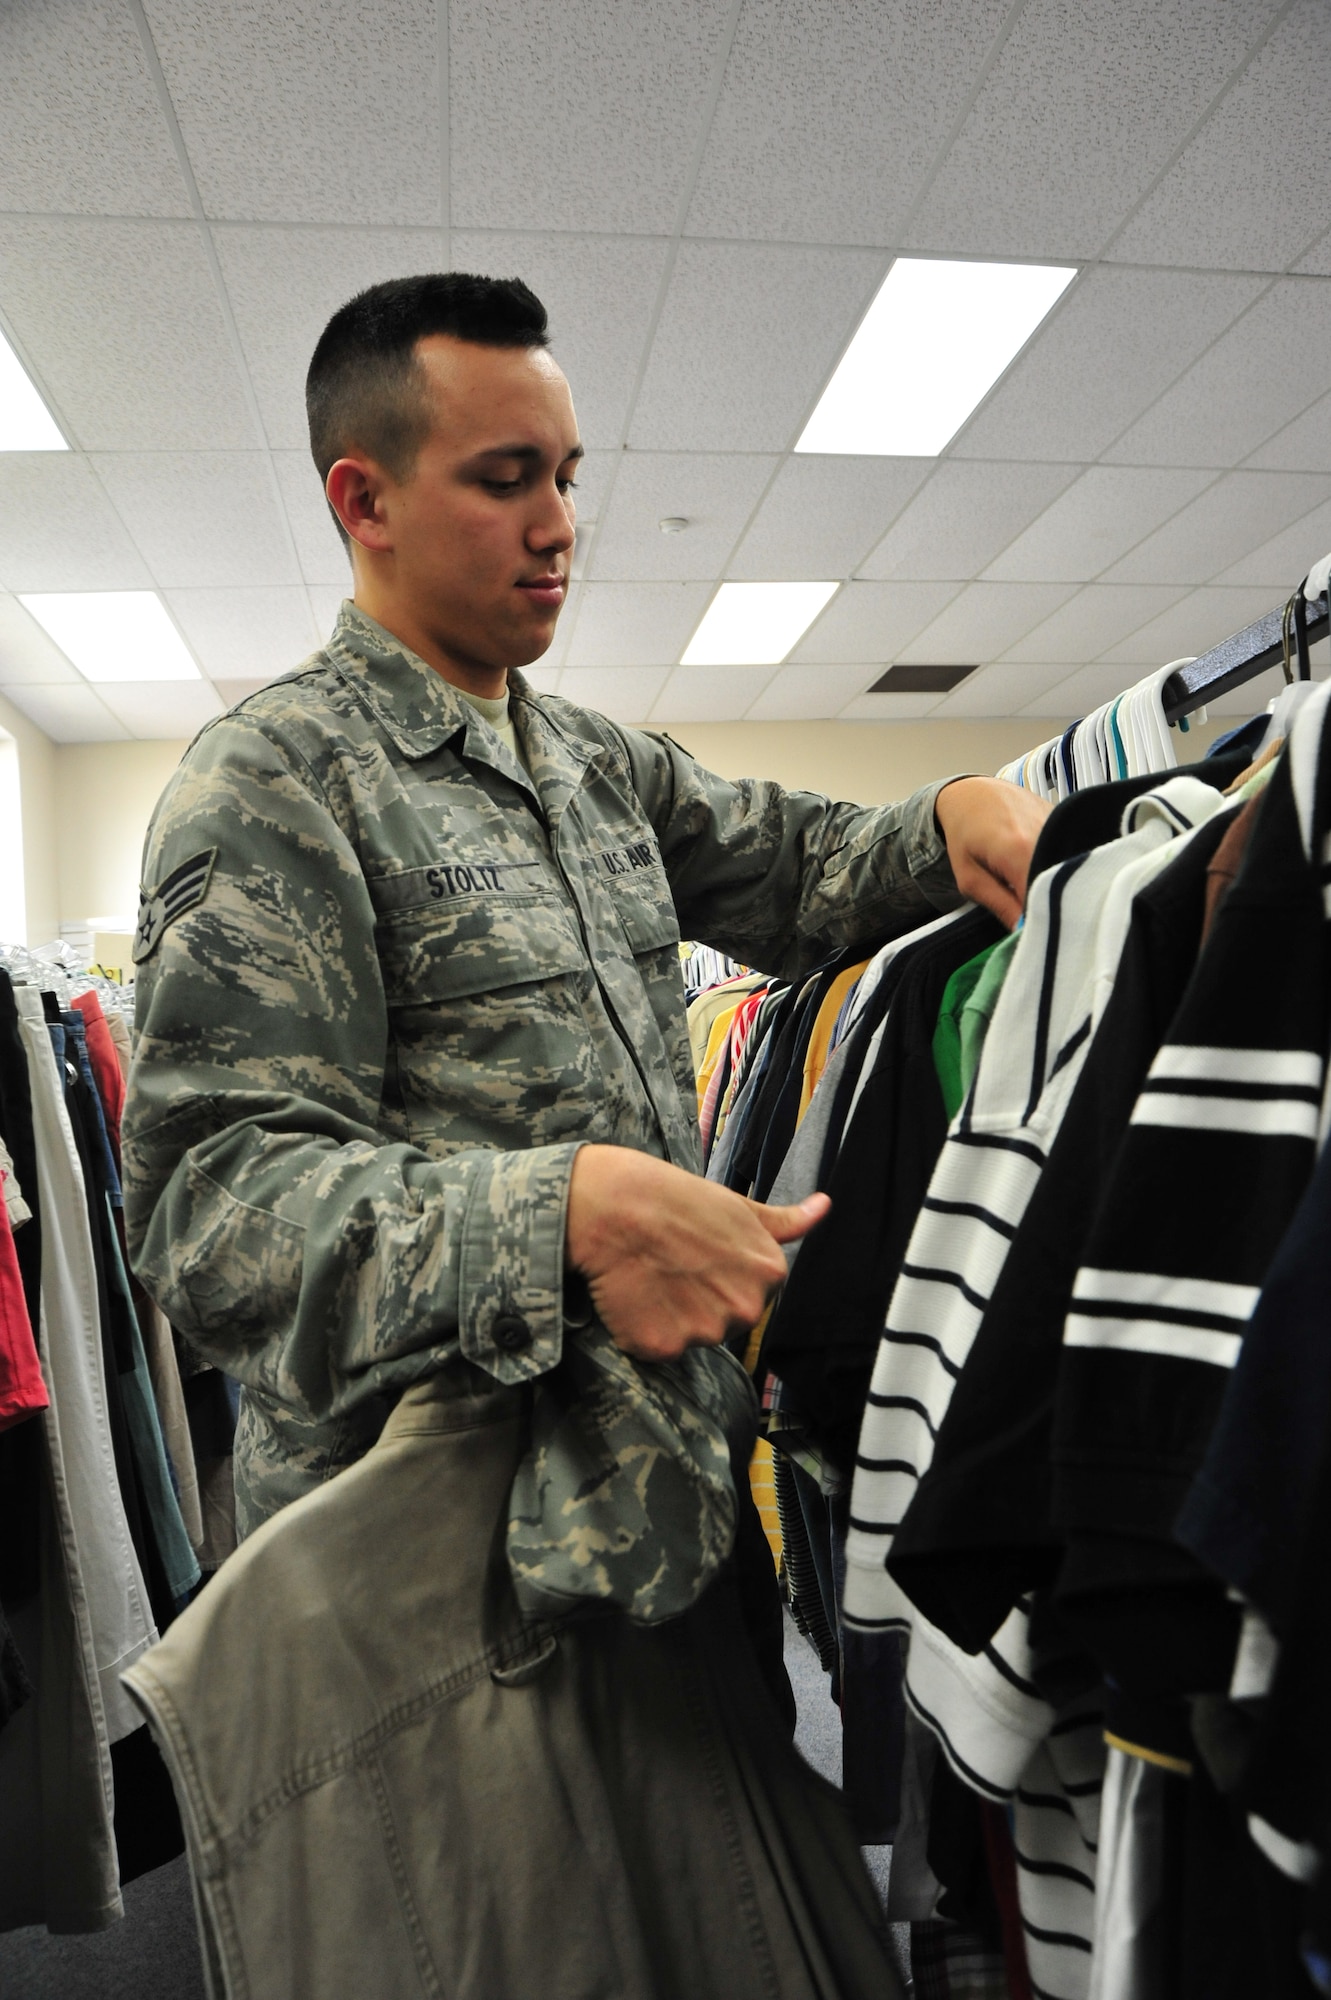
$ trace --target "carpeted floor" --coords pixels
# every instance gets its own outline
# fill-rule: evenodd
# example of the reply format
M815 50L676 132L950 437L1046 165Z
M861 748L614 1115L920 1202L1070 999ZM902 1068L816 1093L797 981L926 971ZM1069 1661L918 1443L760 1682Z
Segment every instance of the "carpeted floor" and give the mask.
M785 1659L797 1704L796 1743L807 1761L839 1787L842 1775L842 1740L839 1712L830 1696L828 1679L808 1641L800 1635L792 1619L786 1615ZM891 1847L863 1848L866 1863L884 1904L886 1900ZM894 1952L906 1989L911 1992L910 1973L909 1925L892 1925Z
M125 1920L98 1934L56 1937L39 1928L0 1934L0 2000L203 2000L204 1991L188 1870L183 1857L127 1886Z
M128 1886L124 1922L91 1936L51 1937L43 1928L0 1934L0 2000L203 2000L204 1992L187 1867L182 1858ZM787 1620L786 1656L799 1711L797 1741L808 1761L838 1785L841 1777L841 1739L839 1715L829 1696L827 1681L810 1646ZM890 1848L869 1848L864 1853L881 1893L885 1895Z

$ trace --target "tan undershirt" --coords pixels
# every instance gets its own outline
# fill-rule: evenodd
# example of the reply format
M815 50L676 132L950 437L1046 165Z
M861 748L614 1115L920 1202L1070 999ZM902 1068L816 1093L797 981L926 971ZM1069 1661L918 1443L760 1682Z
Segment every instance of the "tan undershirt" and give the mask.
M455 690L485 719L524 769L528 769L527 761L519 742L511 715L510 697L506 692L502 697L488 698L473 694L459 686Z

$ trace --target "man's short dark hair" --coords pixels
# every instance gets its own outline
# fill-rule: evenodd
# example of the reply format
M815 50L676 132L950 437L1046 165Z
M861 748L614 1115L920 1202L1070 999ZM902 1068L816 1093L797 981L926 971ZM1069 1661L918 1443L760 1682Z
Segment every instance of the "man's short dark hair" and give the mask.
M414 350L418 340L438 333L489 347L526 348L549 346L547 313L540 300L522 281L451 272L424 274L380 283L358 294L332 316L316 345L305 383L311 451L322 483L334 462L351 451L364 452L398 480L408 476L430 427L423 378Z

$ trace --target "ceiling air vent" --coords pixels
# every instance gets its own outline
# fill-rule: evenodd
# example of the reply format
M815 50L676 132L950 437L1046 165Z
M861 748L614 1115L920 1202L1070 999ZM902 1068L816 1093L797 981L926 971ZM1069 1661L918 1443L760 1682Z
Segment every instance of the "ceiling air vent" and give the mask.
M926 693L942 694L950 691L969 675L977 670L975 664L899 664L891 667L866 691L871 694Z

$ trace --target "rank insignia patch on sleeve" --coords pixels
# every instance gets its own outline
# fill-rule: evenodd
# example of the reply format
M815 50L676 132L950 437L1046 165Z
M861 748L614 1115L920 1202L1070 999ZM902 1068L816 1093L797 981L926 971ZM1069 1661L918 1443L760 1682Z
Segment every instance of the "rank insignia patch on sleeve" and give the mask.
M204 901L218 849L214 847L195 856L178 866L154 889L141 892L136 933L132 956L135 963L141 963L151 956L166 928L178 918Z

